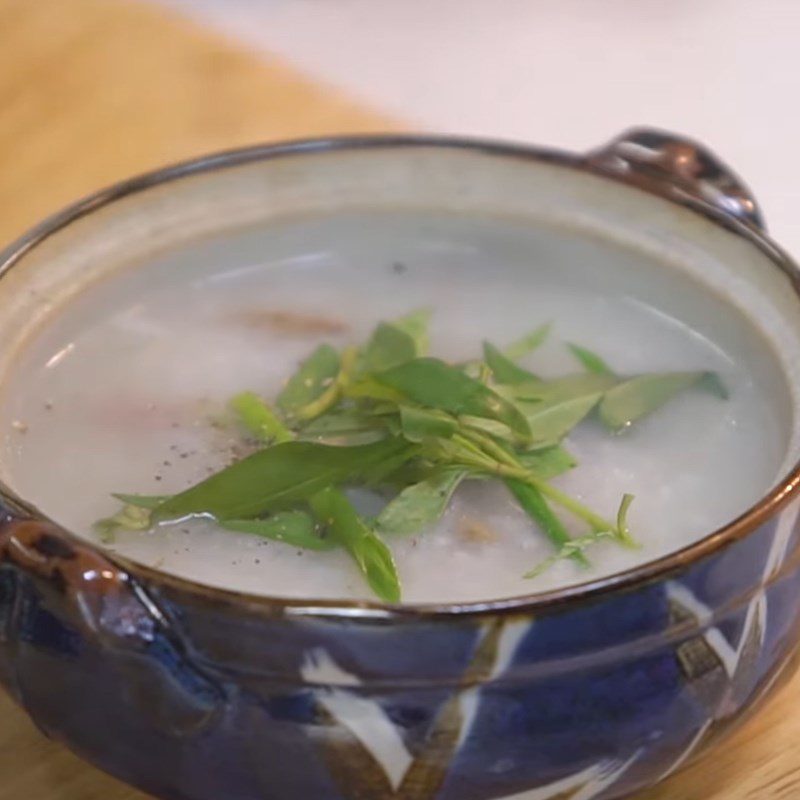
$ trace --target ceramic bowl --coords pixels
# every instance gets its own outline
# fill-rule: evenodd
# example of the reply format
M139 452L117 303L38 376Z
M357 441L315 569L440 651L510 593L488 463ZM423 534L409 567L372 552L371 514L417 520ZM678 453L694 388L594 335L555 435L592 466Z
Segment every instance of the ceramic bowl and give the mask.
M0 681L43 731L102 769L164 800L612 800L658 782L710 747L790 673L798 637L798 469L794 469L744 515L679 552L609 578L540 595L459 605L406 606L259 597L212 588L129 562L57 526L9 489L2 489L3 521L0 530ZM0 255L0 332L45 310L41 288L58 292L157 250L244 225L347 207L410 207L549 218L563 225L629 243L631 247L667 250L688 263L726 263L743 282L760 284L765 303L800 309L797 268L766 235L757 205L739 179L702 146L662 132L638 129L585 156L484 141L406 136L335 139L259 147L210 156L116 185L51 218Z

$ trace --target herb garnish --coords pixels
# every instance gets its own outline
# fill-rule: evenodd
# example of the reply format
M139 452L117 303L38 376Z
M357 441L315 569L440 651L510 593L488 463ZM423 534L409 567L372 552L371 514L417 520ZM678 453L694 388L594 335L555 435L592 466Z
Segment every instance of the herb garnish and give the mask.
M381 322L363 347L338 351L326 343L316 348L288 381L272 408L257 393L243 392L229 401L237 425L261 446L257 451L174 496L114 495L124 504L120 512L95 524L98 532L108 542L118 529L138 530L192 516L210 516L224 529L258 536L313 551L341 548L347 552L375 594L386 602L400 601L400 579L385 537L418 533L436 522L445 512L454 492L466 480L498 479L557 550L553 556L523 576L532 578L563 557L587 567L587 549L605 539L635 548L626 519L632 496L624 494L615 518L608 520L552 484L553 479L577 465L562 443L574 427L593 413L611 431L623 431L690 387L703 388L724 399L727 392L716 374L707 372L681 372L620 376L598 355L578 345L568 345L585 372L547 380L516 363L544 343L551 326L542 326L505 349L484 342L482 359L454 365L428 355L428 312L421 310L393 322ZM346 488L360 486L393 493L376 519L362 518L347 496ZM560 515L573 516L587 527L588 533L572 538Z

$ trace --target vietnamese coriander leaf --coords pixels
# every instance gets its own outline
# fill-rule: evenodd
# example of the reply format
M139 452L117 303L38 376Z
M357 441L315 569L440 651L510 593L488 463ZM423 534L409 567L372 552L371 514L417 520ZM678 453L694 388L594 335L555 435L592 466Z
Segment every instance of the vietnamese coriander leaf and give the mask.
M337 351L329 345L323 344L318 347L300 366L277 397L277 405L288 416L300 419L308 419L321 413L334 403L338 392L336 382L341 366L341 360Z
M539 490L535 487L516 479L506 479L505 483L523 509L540 528L555 546L560 550L572 540L563 524L553 511ZM588 561L581 551L577 551L570 556L583 566L588 566Z
M277 513L266 519L241 519L219 520L219 526L227 530L252 535L276 541L299 548L314 550L329 550L337 545L331 538L324 538L319 535L319 527L311 515L303 511L286 511Z
M327 528L335 541L347 550L373 590L379 598L387 602L399 602L401 594L400 582L391 552L382 540L366 524L357 513L344 493L336 489L328 488L314 495L309 501L310 506L318 521Z
M221 520L221 527L231 530L272 539L289 545L312 550L324 550L335 546L337 538L349 552L373 589L381 598L394 602L400 600L400 587L391 553L361 519L344 494L340 490L327 486L308 496L308 504L319 515L321 508L327 509L328 516L321 522L335 534L326 540L320 537L313 518L303 511L278 512L268 519ZM369 479L380 481L385 473L395 470L409 458L407 448L385 456L371 471ZM292 437L291 433L278 421L277 432L286 437ZM272 413L268 406L257 398L263 411Z
M363 367L370 372L381 371L413 359L417 356L416 343L410 334L398 327L389 323L380 323L373 333L364 350L363 357Z
M570 540L563 545L557 553L542 562L533 569L524 574L522 578L529 579L537 577L549 569L558 562L565 559L576 559L581 557L585 558L585 551L590 547L605 540L612 539L616 536L612 531L600 530Z
M574 399L596 393L604 393L618 384L620 380L614 376L594 373L578 373L546 381L528 382L504 388L503 394L518 400L536 400L544 402L553 402Z
M518 461L528 470L534 473L542 479L549 480L566 472L576 466L577 462L571 454L561 446L552 446L543 449L517 454Z
M532 403L524 402L519 405L527 419L531 437L533 441L558 441L566 435L592 411L602 397L602 393L593 393L569 399L558 401Z
M587 372L600 375L614 376L616 374L609 366L602 357L590 350L572 343L568 343L568 347L572 353L582 365Z
M494 438L513 444L517 438L512 430L505 424L496 420L483 417L477 417L469 415L462 415L458 417L458 422L463 429L476 431L488 434Z
M229 405L242 425L247 430L257 439L264 442L284 442L293 438L291 433L273 411L259 396L252 392L244 392L235 396L229 401Z
M146 530L151 527L151 511L146 507L130 504L125 504L122 509L113 515L95 522L93 528L103 542L109 544L114 542L117 533L121 531L137 531Z
M521 438L526 439L530 436L527 422L516 406L480 382L469 377L457 368L435 358L426 357L412 360L373 376L377 382L400 393L413 402L425 407L437 409L456 415L465 414L495 419L506 424Z
M123 507L113 515L95 522L93 527L103 542L112 544L118 532L147 530L152 524L152 511L169 497L166 495L150 495L115 493L111 496L123 502Z
M715 372L677 372L620 378L598 354L577 345L568 345L584 372L544 380L515 363L544 343L551 326L542 326L503 350L485 341L482 359L455 365L428 356L429 311L424 310L378 325L362 348L348 347L340 353L328 345L319 345L301 364L276 399L277 412L255 392L242 392L231 399L230 407L241 427L264 448L173 496L126 494L114 495L124 504L117 514L97 522L95 528L106 542L120 530L146 530L159 523L197 515L215 519L222 528L310 550L345 549L374 592L385 602L400 600L400 582L392 555L378 533L398 535L421 532L441 518L464 479L502 480L517 502L558 551L525 577L533 577L563 557L585 565L587 548L609 538L625 546L636 546L626 523L632 497L624 494L615 519L606 519L551 482L577 463L561 444L564 437L596 408L604 425L619 431L656 410L677 394L694 386L724 398L728 392ZM360 516L343 487L383 492L390 486L396 493L372 522ZM590 528L588 535L572 538L561 519L565 513Z
M362 369L368 372L379 372L418 357L426 355L429 347L428 327L430 318L430 310L422 309L390 322L379 323L363 350Z
M333 410L313 419L303 426L301 434L305 437L316 437L337 436L356 433L362 433L370 430L374 430L379 423L373 418L355 409L343 409L341 410Z
M424 444L422 450L423 455L440 464L457 464L469 469L477 475L492 475L504 480L508 478L516 479L537 489L542 495L587 524L595 531L606 530L611 531L622 540L614 523L596 513L531 470L524 467L517 455L500 443L480 432L472 431L468 435L456 434L449 440L439 439Z
M135 494L113 493L112 496L125 504L144 509L152 510L165 501L170 496L166 495L147 495Z
M710 371L702 372L702 376L696 385L699 388L715 396L720 399L725 400L729 399L729 393L727 388L717 372Z
M417 483L407 486L391 501L384 508L376 520L376 527L383 532L393 534L414 534L435 523L441 517L448 505L456 488L468 474L466 470L449 470L443 469Z
M406 399L402 393L380 382L373 377L369 376L359 378L347 384L344 388L344 394L348 399L365 402L380 403L392 403L397 404L401 403Z
M398 465L392 470L384 473L381 477L380 489L390 488L398 492L407 487L420 482L431 476L431 475L439 469L422 458L418 457Z
M572 559L587 564L585 552L588 548L604 540L615 539L628 547L634 547L638 546L631 536L627 523L627 512L633 500L633 496L626 493L623 497L618 513L616 528L597 527L591 532L583 536L575 538L569 538L562 543L558 552L544 561L532 570L524 574L522 578L536 578L559 561L565 559Z
M412 442L419 442L432 437L443 437L447 438L453 435L458 428L458 422L452 415L433 409L425 409L412 406L402 405L400 409L400 431L405 438Z
M631 535L627 521L627 517L628 511L634 499L634 495L625 493L621 501L617 516L617 533L618 537L622 543L629 547L638 547L638 545Z
M360 479L361 485L370 488L380 487L391 482L400 471L406 468L411 460L421 453L423 446L407 442L407 449L399 449L392 455L387 456L376 464L371 466Z
M381 418L362 414L352 410L335 411L334 410L312 420L298 432L298 438L342 445L348 445L361 444L379 440L385 437L387 425Z
M530 333L517 340L505 348L504 355L512 361L517 361L540 347L548 337L552 327L550 323L540 326Z
M257 452L229 466L190 488L166 500L154 510L154 520L161 521L200 514L213 516L218 519L237 519L257 516L267 511L285 509L306 500L323 489L351 481L364 481L370 477L370 473L388 460L413 457L415 447L402 439L391 438L373 443L348 447L339 447L303 441L284 442Z
M611 430L620 431L657 410L681 392L695 386L709 390L716 394L720 395L724 389L716 374L707 372L671 372L640 375L623 382L606 392L599 407L599 418Z
M618 383L617 379L612 376L589 373L583 373L536 384L525 383L509 388L517 397L517 406L525 416L528 422L532 442L557 442L565 436L592 411L604 395L605 391Z
M539 380L534 374L520 367L489 342L483 342L484 361L490 370L496 382L502 384L518 384L524 382L535 382Z
M392 326L402 331L410 336L414 342L415 350L415 356L420 357L428 355L429 346L429 326L431 315L431 309L423 308L410 313L393 321Z

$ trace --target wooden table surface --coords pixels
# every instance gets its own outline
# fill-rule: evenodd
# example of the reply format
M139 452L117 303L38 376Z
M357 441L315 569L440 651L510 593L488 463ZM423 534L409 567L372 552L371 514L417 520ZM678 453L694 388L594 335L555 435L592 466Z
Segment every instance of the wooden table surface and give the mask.
M0 0L0 242L8 241L38 219L80 195L132 173L207 151L260 141L320 134L396 129L399 125L298 74L280 60L266 60L155 8L113 0ZM710 756L635 800L798 800L800 790L800 676L780 692L761 713ZM84 764L59 745L45 739L7 699L0 695L0 800L147 800L143 796Z

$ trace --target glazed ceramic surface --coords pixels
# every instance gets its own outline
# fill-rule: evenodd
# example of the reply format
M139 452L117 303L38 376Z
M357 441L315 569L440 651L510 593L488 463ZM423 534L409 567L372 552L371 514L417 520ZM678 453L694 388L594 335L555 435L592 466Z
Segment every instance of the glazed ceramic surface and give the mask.
M530 597L450 606L392 607L356 602L279 600L211 589L128 562L64 532L7 489L0 546L0 680L43 730L102 768L166 800L294 800L298 798L386 800L612 800L658 781L707 748L790 672L798 636L797 473L789 468L786 477L743 517L681 552L599 582ZM360 194L371 202L408 203L423 192L436 204L547 215L605 236L625 236L631 247L671 252L722 292L733 274L748 288L747 305L777 344L791 341L798 316L795 267L757 230L761 217L743 187L708 154L685 142L639 132L586 159L490 144L413 139L355 141L247 151L217 157L120 186L54 219L7 252L1 285L7 330L46 317L48 297L68 295L77 270L99 276L122 261L239 221L341 206ZM783 368L794 393L798 379L788 358Z

